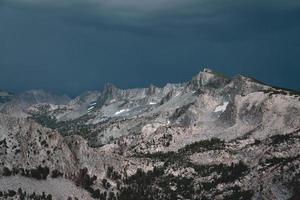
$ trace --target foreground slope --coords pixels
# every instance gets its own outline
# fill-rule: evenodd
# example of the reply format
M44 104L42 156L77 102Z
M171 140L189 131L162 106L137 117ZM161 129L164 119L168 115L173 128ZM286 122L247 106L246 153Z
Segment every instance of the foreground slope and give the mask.
M90 91L72 100L65 98L43 94L42 101L32 101L29 93L22 102L13 100L6 102L2 105L0 117L0 166L2 177L0 187L0 196L32 198L31 194L35 192L35 198L43 198L64 199L68 197L82 199L249 199L297 199L299 192L300 108L300 97L298 93L265 85L251 78L240 76L229 78L206 69L188 82L180 84L168 84L162 88L151 86L149 88L122 90L110 84L101 92Z

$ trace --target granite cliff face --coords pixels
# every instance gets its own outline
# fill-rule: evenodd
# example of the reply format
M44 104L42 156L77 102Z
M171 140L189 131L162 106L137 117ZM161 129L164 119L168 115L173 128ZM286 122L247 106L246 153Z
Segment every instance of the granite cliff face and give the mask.
M269 86L247 77L240 76L229 78L206 69L187 82L180 84L167 84L163 89L152 85L148 88L122 90L109 83L103 91L89 91L71 100L66 97L58 96L39 91L11 96L0 104L0 198L11 199L118 199L122 200L199 199L299 199L300 171L300 94L296 92Z

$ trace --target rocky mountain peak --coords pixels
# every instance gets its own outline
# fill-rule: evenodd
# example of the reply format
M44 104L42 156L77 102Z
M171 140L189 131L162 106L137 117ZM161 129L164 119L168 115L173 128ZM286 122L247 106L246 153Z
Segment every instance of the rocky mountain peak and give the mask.
M103 95L109 97L113 97L117 95L120 90L120 89L115 86L115 85L111 83L107 83L104 88L103 92L102 93Z
M101 106L108 101L112 100L118 97L121 91L120 89L115 86L115 85L111 83L107 83L104 88L98 100L97 101L97 106L98 106L102 107Z
M158 93L159 92L159 88L152 84L151 84L147 90L146 93L148 96L152 96Z
M194 77L192 79L190 82L190 87L195 90L200 89L215 89L223 87L230 82L230 79L223 75L212 71L211 69L205 68L204 70L200 72Z
M112 83L108 83L106 84L105 85L103 90L104 94L106 92L110 93L109 92L117 91L120 90L117 86Z
M208 68L205 68L204 67L203 72L208 73L213 73L213 70L212 70Z

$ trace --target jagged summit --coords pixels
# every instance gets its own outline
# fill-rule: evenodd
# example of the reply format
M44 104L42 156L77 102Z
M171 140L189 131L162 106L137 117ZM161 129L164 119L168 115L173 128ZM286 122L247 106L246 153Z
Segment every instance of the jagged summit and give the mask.
M205 68L204 70L200 72L194 77L192 79L190 83L190 87L193 89L216 89L224 87L224 86L230 82L230 78L228 78L222 75L216 73L209 69Z
M106 83L108 84L105 84L104 88L103 93L112 93L117 91L121 89L117 88L117 86L115 86L115 85L111 83Z
M205 68L204 67L203 72L208 73L213 73L213 70L212 70L208 68Z
M102 95L101 95L103 99L109 99L109 100L113 99L113 98L118 96L121 90L114 85L115 84L109 83L107 84L106 84L102 93Z

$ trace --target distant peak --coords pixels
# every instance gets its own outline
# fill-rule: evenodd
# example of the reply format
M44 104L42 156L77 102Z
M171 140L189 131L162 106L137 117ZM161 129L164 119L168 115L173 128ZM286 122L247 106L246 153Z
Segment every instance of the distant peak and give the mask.
M33 94L33 95L37 94L41 94L42 92L42 94L49 93L42 89L32 89L24 92L26 94Z
M6 91L0 89L0 96L12 96L13 94L13 93Z

